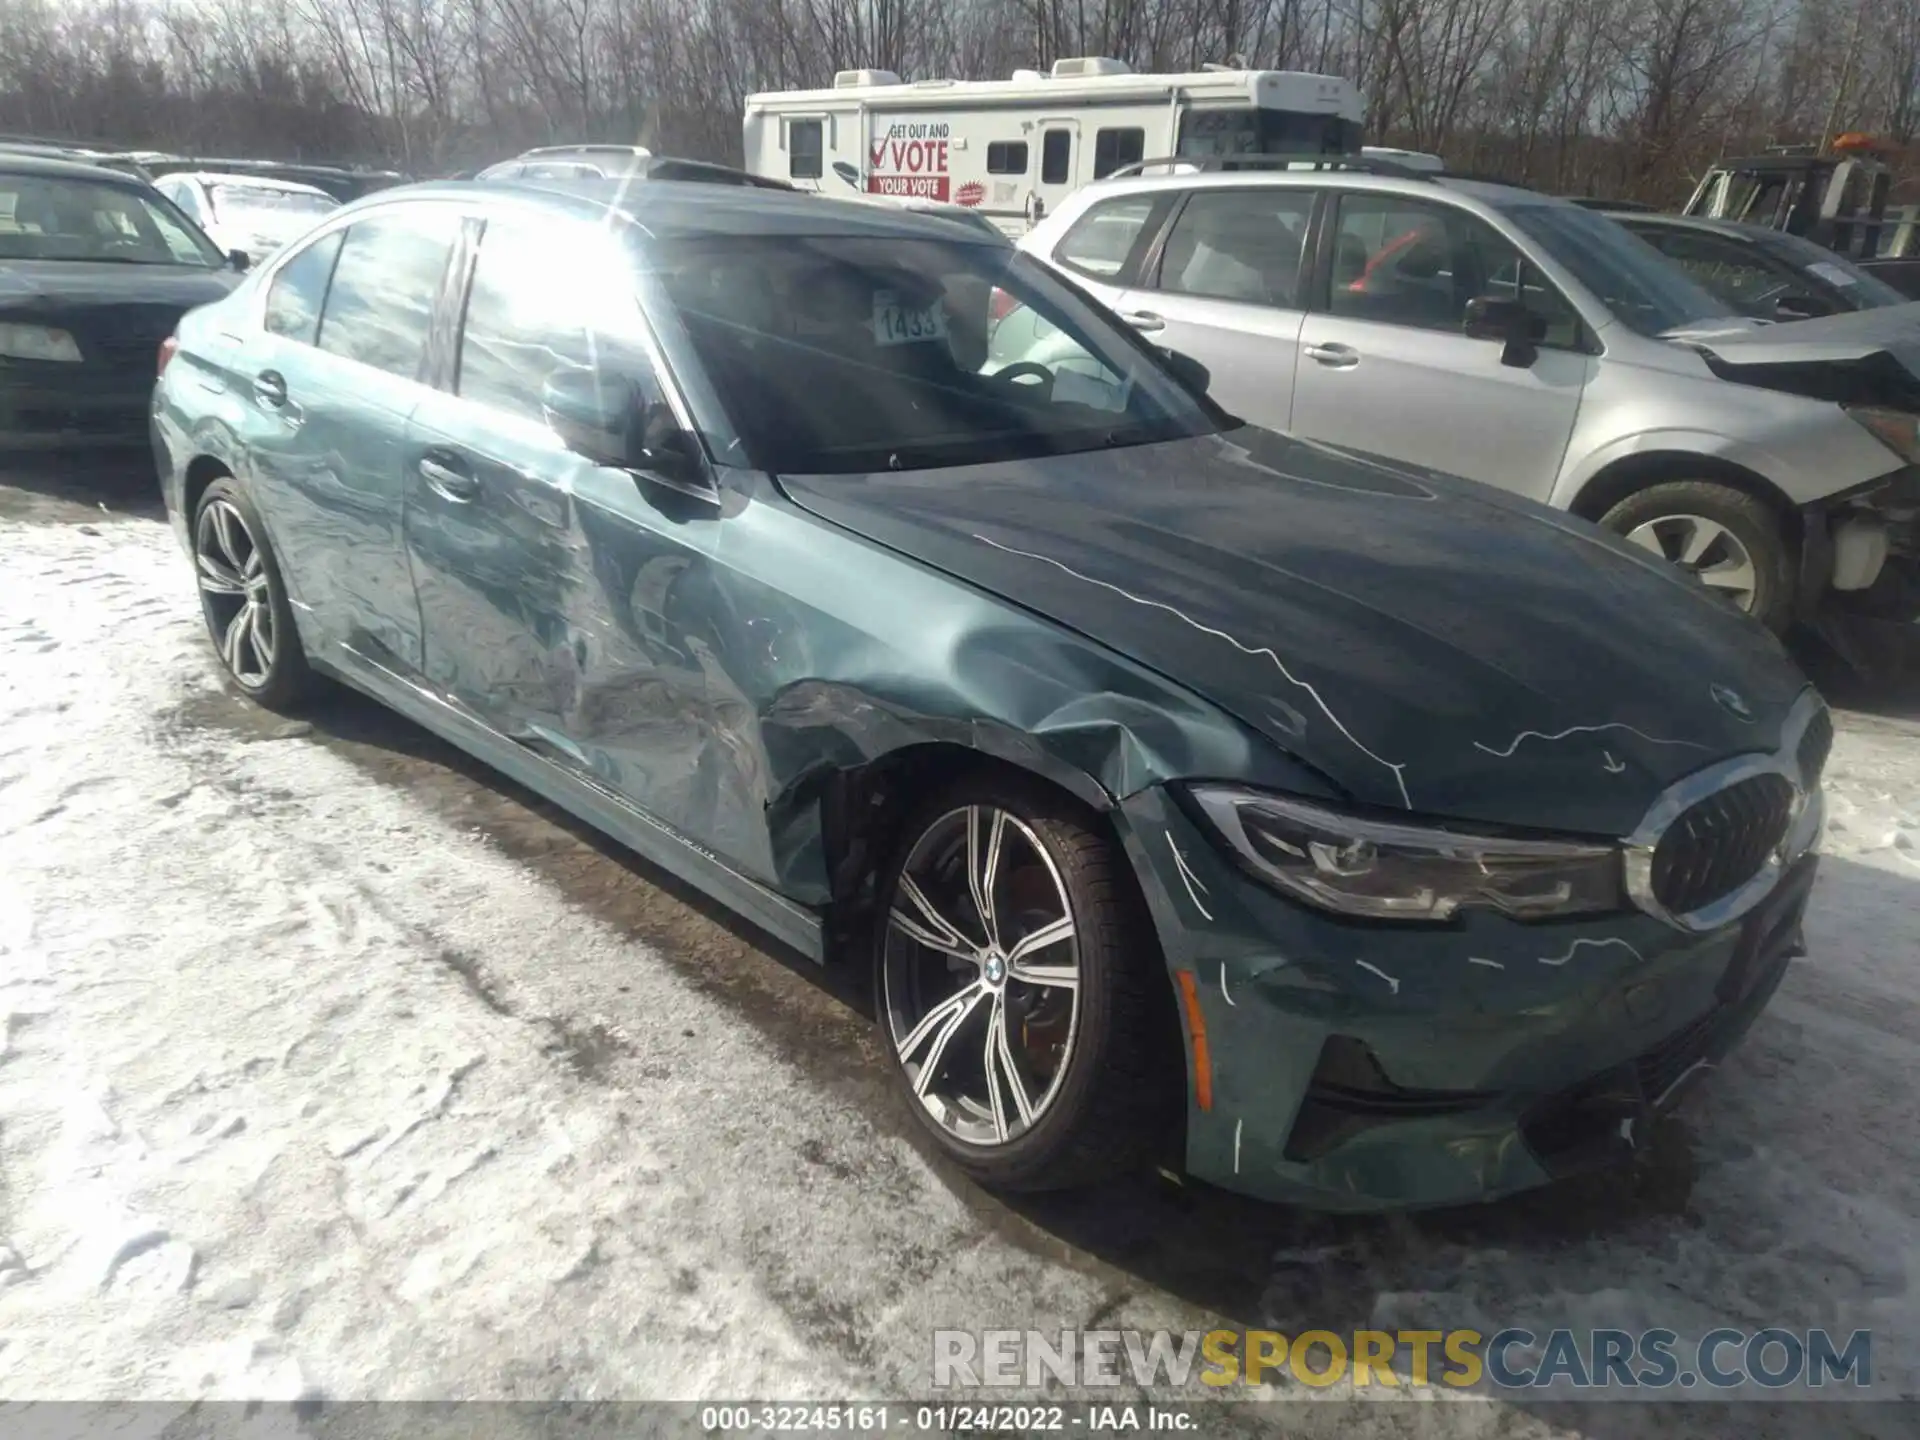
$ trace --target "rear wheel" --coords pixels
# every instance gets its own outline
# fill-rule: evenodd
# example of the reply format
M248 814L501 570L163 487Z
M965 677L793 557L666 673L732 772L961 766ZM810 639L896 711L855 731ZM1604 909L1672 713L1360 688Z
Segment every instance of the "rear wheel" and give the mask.
M1686 571L1721 598L1778 631L1785 631L1793 616L1793 552L1778 512L1763 501L1736 488L1710 481L1674 481L1653 485L1626 498L1606 513L1601 524Z
M213 643L229 676L247 695L268 709L295 709L315 689L315 677L306 662L277 563L256 511L236 481L224 477L209 485L196 506L192 530L193 555L203 614Z
M913 817L886 880L875 956L880 1017L913 1111L941 1148L975 1179L1009 1189L1054 1189L1092 1182L1142 1163L1162 1137L1178 1099L1178 1071L1165 1042L1167 981L1150 922L1116 846L1070 804L1036 787L995 777L960 784Z

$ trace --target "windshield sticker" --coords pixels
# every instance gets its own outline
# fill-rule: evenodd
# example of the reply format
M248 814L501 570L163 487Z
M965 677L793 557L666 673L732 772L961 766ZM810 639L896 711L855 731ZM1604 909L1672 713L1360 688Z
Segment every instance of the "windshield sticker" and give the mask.
M947 335L945 306L939 302L923 308L905 304L895 291L880 291L875 294L872 315L872 332L876 345L883 347L945 340Z
M1858 283L1857 278L1838 266L1825 261L1814 263L1806 267L1809 273L1833 285L1840 287L1849 287Z

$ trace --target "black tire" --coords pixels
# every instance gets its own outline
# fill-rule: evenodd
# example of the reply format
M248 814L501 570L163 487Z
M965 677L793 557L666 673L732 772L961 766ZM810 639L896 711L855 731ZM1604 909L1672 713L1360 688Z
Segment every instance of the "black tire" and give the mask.
M1679 522L1695 516L1723 527L1748 553L1755 573L1751 599L1740 607L1779 634L1791 625L1795 609L1795 552L1778 511L1763 500L1725 484L1701 480L1675 480L1652 485L1621 500L1603 516L1600 524L1623 537L1661 520Z
M884 874L874 940L876 1006L883 1036L910 1109L943 1151L974 1180L1002 1190L1058 1190L1085 1185L1139 1168L1160 1155L1184 1113L1183 1066L1170 984L1152 922L1123 854L1075 802L1040 785L997 771L959 782L921 807L903 827L901 841ZM1073 921L1079 1004L1054 1087L1028 1129L1003 1143L971 1143L950 1132L915 1093L908 1058L901 1055L901 1031L917 1015L904 985L890 990L889 950L967 977L967 968L897 933L889 918L897 905L912 906L901 896L901 876L923 839L969 807L1005 812L1044 848ZM1019 1053L1029 1059L1031 1016L1017 1017L1016 980L1001 984L1008 1008L1001 1014L1020 1019ZM1007 842L1010 887L1021 880L1020 859L1029 842L1018 835Z
M195 507L190 534L203 615L213 645L229 678L250 698L269 710L288 713L299 709L318 689L318 679L307 662L279 568L263 523L243 488L229 476L209 484ZM236 635L235 624L250 607L256 612L253 621ZM230 593L231 579L239 578L241 592ZM209 560L233 575L209 571ZM258 555L257 572L250 557Z

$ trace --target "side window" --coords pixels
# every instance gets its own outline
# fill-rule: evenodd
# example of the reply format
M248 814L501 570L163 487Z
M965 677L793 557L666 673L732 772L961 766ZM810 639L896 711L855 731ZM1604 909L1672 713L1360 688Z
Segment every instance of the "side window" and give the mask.
M178 218L161 207L149 204L142 207L145 214L150 217L162 240L175 259L183 263L204 263L204 253L200 241L179 223Z
M789 174L795 178L820 178L823 173L823 122L817 119L791 121L789 132Z
M1094 205L1068 231L1057 246L1052 258L1066 269L1097 279L1110 280L1121 271L1154 211L1154 198L1148 194L1111 200Z
M1041 182L1045 184L1063 184L1069 181L1071 173L1072 132L1064 129L1053 129L1044 132L1041 167Z
M1026 141L990 142L987 150L986 167L989 174L1004 175L1023 175L1027 172L1029 161L1029 147Z
M1474 217L1458 216L1463 239L1462 266L1473 294L1521 300L1531 314L1547 322L1541 343L1551 349L1579 349L1584 332L1577 312L1558 290L1506 239Z
M1510 244L1477 218L1457 209L1389 195L1346 194L1339 201L1328 309L1333 315L1439 331L1461 331L1468 301L1482 295L1520 296L1548 322L1546 345L1576 347L1581 332L1576 312Z
M264 327L268 332L307 344L315 343L328 286L346 231L338 229L305 247L280 267L269 286L266 299Z
M593 259L565 266L554 264L555 237L550 226L536 227L518 221L490 221L482 237L467 297L459 351L456 391L461 397L513 415L545 423L549 387L608 373L654 390L653 368L637 338L638 323L621 323L619 314L637 315L630 278Z
M1192 191L1169 236L1160 267L1160 290L1174 293L1287 308L1299 307L1302 259L1315 197L1314 191L1269 189L1244 191L1205 189Z
M349 226L340 248L318 335L319 348L407 379L416 378L426 346L430 319L460 218L451 210L425 207L378 215Z
M1102 129L1096 132L1095 144L1094 179L1102 179L1125 166L1137 163L1144 158L1144 129L1135 127L1131 128Z

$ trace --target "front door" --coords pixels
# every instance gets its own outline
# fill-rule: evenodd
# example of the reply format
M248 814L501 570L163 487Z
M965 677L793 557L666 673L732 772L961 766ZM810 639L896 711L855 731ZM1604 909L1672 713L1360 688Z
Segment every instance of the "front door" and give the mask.
M256 473L255 489L302 610L299 621L310 645L343 644L407 672L419 667L420 619L401 536L403 443L412 412L428 392L420 379L432 314L458 228L457 216L439 209L411 206L369 216L318 238L277 270L269 285L264 325L271 336L251 373L235 377L249 404L248 448Z
M603 382L657 395L660 382L625 260L601 230L522 221L510 213L487 220L475 252L453 374L415 412L406 443L406 538L425 627L425 673L430 682L504 734L613 790L691 837L700 838L713 806L704 795L700 750L707 699L698 640L683 625L718 537L718 510L568 448L553 426L553 397Z
M1302 321L1303 262L1317 191L1272 188L1197 189L1188 195L1169 232L1156 269L1137 288L1120 295L1116 309L1154 343L1195 358L1211 371L1210 397L1237 417L1274 429L1288 429L1293 413L1297 348Z
M1349 192L1337 196L1331 270L1300 331L1291 428L1305 436L1499 486L1544 501L1551 493L1594 361L1575 310L1491 226L1455 207L1393 194ZM1519 295L1547 324L1547 335L1530 365L1507 365L1501 342L1469 338L1462 332L1467 301L1488 292L1509 298Z

